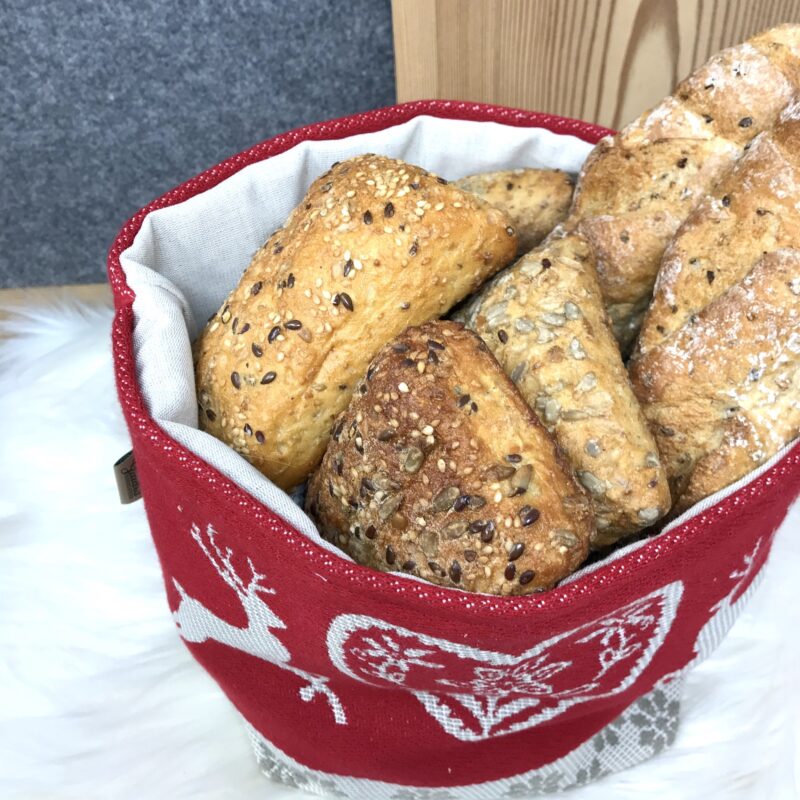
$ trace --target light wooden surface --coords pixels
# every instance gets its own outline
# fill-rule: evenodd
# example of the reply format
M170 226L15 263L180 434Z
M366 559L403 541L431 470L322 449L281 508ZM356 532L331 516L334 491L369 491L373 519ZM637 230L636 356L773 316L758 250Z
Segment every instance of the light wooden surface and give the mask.
M780 22L800 22L800 0L392 0L397 92L398 101L427 98L465 99L521 107L579 118L618 128L669 93L678 81L715 52Z
M6 317L16 309L61 300L77 300L94 303L112 304L111 290L107 283L92 284L5 289L0 289L0 318Z

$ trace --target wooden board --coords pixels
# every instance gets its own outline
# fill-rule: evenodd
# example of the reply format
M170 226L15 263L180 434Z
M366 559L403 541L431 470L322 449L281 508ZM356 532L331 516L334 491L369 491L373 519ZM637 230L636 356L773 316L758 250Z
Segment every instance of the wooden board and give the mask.
M80 301L96 304L112 305L112 299L110 287L104 283L95 284L56 286L4 289L0 289L0 320L14 313L13 310L61 301Z
M670 92L678 81L714 53L780 22L800 22L800 0L392 0L397 92L398 101L427 98L467 99L532 109L584 119L618 129Z

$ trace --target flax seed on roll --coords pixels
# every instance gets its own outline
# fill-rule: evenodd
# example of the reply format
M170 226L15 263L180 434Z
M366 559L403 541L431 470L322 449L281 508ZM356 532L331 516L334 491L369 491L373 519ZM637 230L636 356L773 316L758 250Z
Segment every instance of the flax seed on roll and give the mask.
M554 442L478 336L456 323L438 321L405 331L375 357L346 410L337 418L323 462L308 484L307 507L324 535L360 563L384 571L403 571L438 584L493 594L518 595L548 588L575 570L586 557L593 528L590 502Z
M233 447L279 486L287 489L303 481L321 460L333 419L345 408L354 387L377 350L408 326L439 317L512 259L517 249L517 236L505 214L420 168L382 156L364 155L337 164L314 182L301 203L255 255L238 284L200 336L195 349L197 391L201 426Z

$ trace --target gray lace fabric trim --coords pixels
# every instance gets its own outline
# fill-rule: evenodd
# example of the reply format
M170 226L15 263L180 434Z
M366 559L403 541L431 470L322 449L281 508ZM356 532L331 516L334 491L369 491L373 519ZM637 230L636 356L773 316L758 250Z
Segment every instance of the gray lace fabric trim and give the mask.
M585 785L614 772L620 771L651 758L664 750L674 742L678 729L682 680L675 678L668 683L663 681L650 692L637 700L616 719L593 737L562 758L546 766L511 777L483 783L451 788L439 788L406 786L322 772L306 768L282 752L247 723L247 728L260 768L265 776L282 784L315 794L358 800L490 800L496 798L521 798L546 795Z

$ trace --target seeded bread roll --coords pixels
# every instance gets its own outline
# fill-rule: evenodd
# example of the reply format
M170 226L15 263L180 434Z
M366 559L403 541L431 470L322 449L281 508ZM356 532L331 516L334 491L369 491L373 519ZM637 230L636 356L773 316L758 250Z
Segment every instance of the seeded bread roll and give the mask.
M256 253L237 286L208 324L196 345L196 375L201 427L233 447L281 488L297 486L319 464L334 417L346 407L354 383L361 378L373 354L406 327L441 315L514 257L518 240L505 214L420 168L381 156L365 155L337 164L313 183L301 204Z
M665 342L650 349L632 368L632 382L655 434L677 503L677 513L747 474L800 434L800 253L796 250L780 250L762 257L745 278L708 305Z
M376 356L346 411L337 420L322 464L309 483L306 505L324 536L350 554L357 562L384 571L405 571L437 584L492 594L517 595L548 588L576 569L586 556L592 528L590 505L553 442L479 338L456 323L439 321L407 330Z
M574 180L568 173L558 170L528 168L477 174L457 180L454 184L465 191L472 192L508 215L519 236L519 253L524 254L540 243L555 226L566 218L572 198Z
M551 238L543 247L531 252L493 281L464 311L464 319L487 343L497 359L567 455L579 479L592 495L597 530L591 545L601 548L650 525L668 512L671 503L666 478L653 439L633 393L605 312L601 292L590 264L589 246L580 237L568 236L561 239Z
M714 299L741 280L764 253L785 247L800 248L800 104L794 103L785 109L776 128L758 135L745 154L726 175L711 195L694 210L667 249L657 280L653 300L646 316L637 345L637 357L665 340Z
M638 333L666 246L689 213L741 153L744 146L758 132L772 127L800 84L800 26L784 25L759 34L741 45L722 51L677 86L675 93L614 136L603 139L590 154L579 177L566 229L577 232L588 244L615 333L625 353Z

